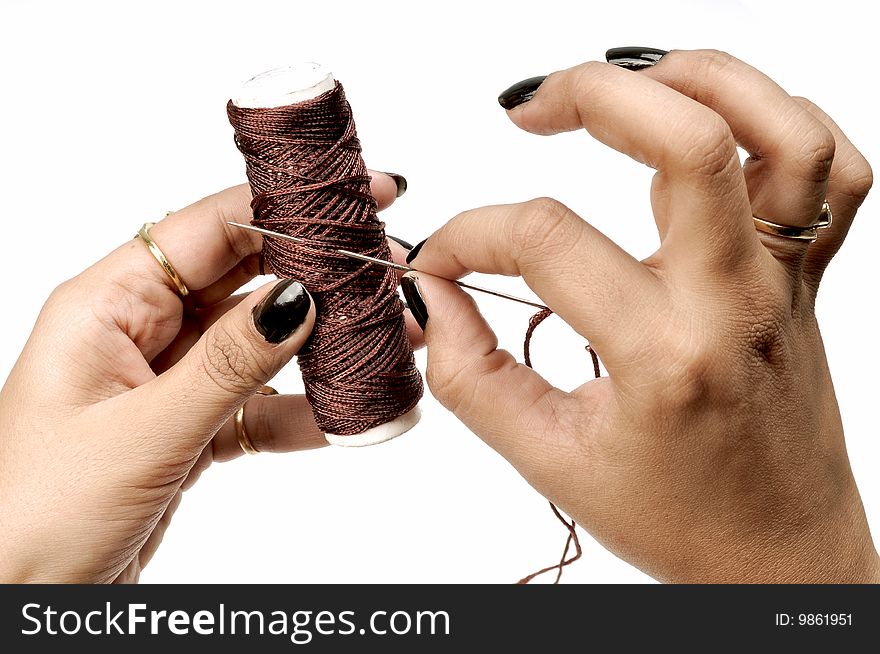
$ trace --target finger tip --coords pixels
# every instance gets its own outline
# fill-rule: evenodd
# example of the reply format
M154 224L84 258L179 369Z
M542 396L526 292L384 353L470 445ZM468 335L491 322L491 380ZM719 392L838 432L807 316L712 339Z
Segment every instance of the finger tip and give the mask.
M305 285L293 278L283 278L266 284L251 293L247 301L251 306L249 310L253 327L265 341L274 347L283 347L284 351L296 353L308 339L314 327L316 319L316 301Z
M395 183L396 187L396 197L399 198L405 194L408 188L408 181L404 176L397 173L387 172L385 174L392 178Z
M398 196L398 184L391 174L380 171L368 170L371 177L371 192L378 205L378 210L383 210L393 204Z
M295 336L299 342L297 347L297 351L304 345L314 329L317 317L317 311L315 299L308 290L303 286L305 292L309 299L309 307L305 317L300 327L296 329Z
M411 345L413 351L417 351L425 346L424 332L418 324L411 312L407 309L404 313L405 325L406 333Z
M408 249L400 240L393 236L387 235L387 238L392 257L392 261L402 265L406 263L406 258L412 248Z

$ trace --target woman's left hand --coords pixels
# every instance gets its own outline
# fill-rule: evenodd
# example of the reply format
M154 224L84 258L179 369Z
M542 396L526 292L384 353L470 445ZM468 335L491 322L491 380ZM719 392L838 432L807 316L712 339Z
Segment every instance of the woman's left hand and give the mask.
M250 398L243 427L259 451L284 452L319 447L326 444L303 395L252 396L292 358L311 333L315 312L307 292L291 280L270 283L248 295L231 295L260 272L261 236L225 225L227 220L249 222L250 190L244 185L218 193L170 215L149 231L188 288L187 311L173 282L139 238L131 241L53 292L0 395L0 582L134 582L156 549L184 490L214 461L226 461L242 454L231 416ZM397 190L393 177L373 173L372 191L381 209L393 203ZM392 252L402 260L406 251L390 242Z

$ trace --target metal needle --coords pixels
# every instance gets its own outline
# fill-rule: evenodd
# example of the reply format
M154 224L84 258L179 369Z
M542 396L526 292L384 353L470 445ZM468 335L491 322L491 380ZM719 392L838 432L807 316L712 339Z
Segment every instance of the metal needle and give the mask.
M455 280L449 280L463 288L502 298L541 309L547 309L545 305L521 298L516 296ZM345 256L363 261L406 272L412 271L419 272L415 269L405 265L380 259L343 249L335 249L334 251ZM228 225L259 233L263 235L291 241L300 244L309 244L309 240L250 225L235 222L227 221Z

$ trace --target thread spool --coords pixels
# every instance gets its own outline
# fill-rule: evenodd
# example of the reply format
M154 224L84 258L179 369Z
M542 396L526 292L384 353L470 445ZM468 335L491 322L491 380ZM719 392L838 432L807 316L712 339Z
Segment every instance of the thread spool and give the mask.
M237 107L244 109L269 109L293 105L311 100L335 88L336 81L332 73L320 64L309 62L292 66L274 69L257 75L243 84L232 98L232 103ZM325 433L325 437L331 444L349 447L358 447L378 444L392 439L406 432L419 422L421 413L417 405L409 411L387 422L369 428L358 434L341 434Z

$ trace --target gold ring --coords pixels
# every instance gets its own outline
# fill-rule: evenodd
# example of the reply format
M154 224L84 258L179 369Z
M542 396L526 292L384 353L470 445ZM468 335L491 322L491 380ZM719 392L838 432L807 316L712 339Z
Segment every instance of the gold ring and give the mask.
M829 203L825 201L817 219L813 224L806 227L787 226L771 222L757 216L752 216L756 230L766 233L790 239L814 242L818 237L818 230L829 227L832 223L833 217Z
M245 403L236 411L234 417L234 426L238 442L242 450L247 454L256 454L260 451L254 445L247 432L245 427L244 414ZM277 395L278 391L269 386L264 386L256 392L259 395Z
M136 236L142 241L150 252L156 259L170 278L176 287L181 297L186 297L189 293L188 289L181 278L155 242L150 236L149 231L156 223L148 222L141 227Z

